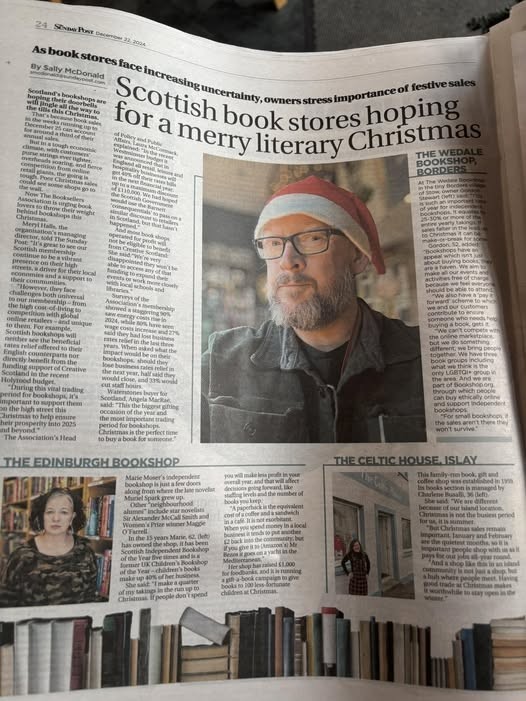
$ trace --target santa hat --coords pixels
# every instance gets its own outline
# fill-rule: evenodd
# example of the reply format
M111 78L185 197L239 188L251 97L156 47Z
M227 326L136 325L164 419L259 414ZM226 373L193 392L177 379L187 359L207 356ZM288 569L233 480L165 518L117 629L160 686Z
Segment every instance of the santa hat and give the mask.
M330 182L314 176L310 176L305 179L290 184L275 192L265 204L258 220L255 231L256 238L264 227L271 220L294 214L302 214L317 219L330 227L342 231L356 247L370 259L379 274L385 273L385 266L375 223L370 212L364 203L353 193Z

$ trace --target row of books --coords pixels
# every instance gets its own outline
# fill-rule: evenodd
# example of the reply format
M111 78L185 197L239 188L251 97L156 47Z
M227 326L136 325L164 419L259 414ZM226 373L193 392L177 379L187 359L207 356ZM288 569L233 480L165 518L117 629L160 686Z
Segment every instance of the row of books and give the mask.
M29 528L29 516L28 511L25 507L8 506L2 510L2 530L12 532L27 532Z
M82 486L83 482L83 477L44 477L14 477L5 479L3 485L4 504L14 503L27 500L30 497L34 497L44 493L55 487L74 489Z
M142 609L139 615L138 637L132 637L132 612L121 612L105 615L102 627L93 626L90 617L62 619L36 619L0 624L0 695L7 695L121 686L278 676L341 676L440 687L477 690L526 688L526 618L499 619L460 630L452 642L452 655L446 659L431 656L431 628L393 622L360 621L357 630L352 630L350 622L336 608L324 607L321 611L298 617L287 607L266 608L226 613L224 625L187 606L178 623L152 626L150 609ZM202 637L204 644L183 645L185 629Z
M106 494L108 495L90 497L88 500L86 515L85 535L89 537L102 537L109 538L113 537L114 512L115 506L115 494Z
M95 553L95 556L97 564L97 578L96 585L97 593L103 598L109 598L110 589L112 554L111 549L107 549L102 553Z

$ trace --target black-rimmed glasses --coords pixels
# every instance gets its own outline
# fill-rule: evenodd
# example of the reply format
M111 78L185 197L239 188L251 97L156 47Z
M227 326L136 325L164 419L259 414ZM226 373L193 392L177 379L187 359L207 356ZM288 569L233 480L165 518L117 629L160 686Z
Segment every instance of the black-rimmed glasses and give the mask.
M284 252L286 243L290 241L297 253L305 256L319 254L328 250L331 236L346 236L343 232L330 228L320 228L299 232L288 237L270 236L266 236L255 239L254 244L259 257L264 260L280 259Z

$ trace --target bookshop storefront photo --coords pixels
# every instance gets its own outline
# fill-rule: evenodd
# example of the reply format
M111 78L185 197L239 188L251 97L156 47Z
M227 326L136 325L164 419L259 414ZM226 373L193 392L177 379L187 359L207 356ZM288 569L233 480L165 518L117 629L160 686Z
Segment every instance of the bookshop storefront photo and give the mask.
M333 499L335 588L335 594L365 594L375 596L403 598L414 598L413 563L408 479L406 473L368 473L341 472L333 474L333 494L338 494ZM356 585L356 568L353 576L353 565L358 560L362 571L357 576L366 578L360 590Z

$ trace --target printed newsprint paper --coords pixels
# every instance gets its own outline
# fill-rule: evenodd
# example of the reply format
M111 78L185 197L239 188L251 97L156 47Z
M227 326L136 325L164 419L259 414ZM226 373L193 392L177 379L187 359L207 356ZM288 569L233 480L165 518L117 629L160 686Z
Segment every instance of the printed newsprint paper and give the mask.
M524 326L523 169L524 157L523 10L494 34L491 60L488 38L452 39L314 55L264 53L215 44L128 14L102 9L2 0L1 124L0 391L1 550L0 687L1 695L64 693L89 698L100 688L111 689L112 698L149 698L151 684L159 698L266 697L391 699L480 698L521 698L526 687L526 595L524 557L524 479L520 430Z

